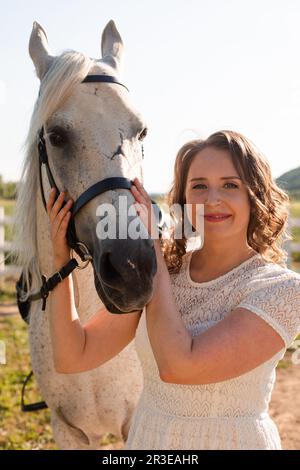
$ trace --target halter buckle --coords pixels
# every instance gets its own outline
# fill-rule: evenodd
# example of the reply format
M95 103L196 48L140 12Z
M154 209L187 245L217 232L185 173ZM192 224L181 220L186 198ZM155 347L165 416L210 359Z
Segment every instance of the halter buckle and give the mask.
M81 261L83 257L83 261L84 260L82 265L78 265L76 269L82 269L86 268L90 261L92 261L92 256L89 251L86 245L82 242L79 241L75 244L79 246L81 251L85 252L81 258ZM73 247L71 250L72 258L73 256Z

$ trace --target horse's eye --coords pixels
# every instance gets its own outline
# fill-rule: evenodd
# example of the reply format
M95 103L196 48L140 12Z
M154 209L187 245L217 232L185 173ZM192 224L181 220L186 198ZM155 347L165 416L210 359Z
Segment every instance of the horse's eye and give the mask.
M148 132L148 129L146 127L140 132L139 137L139 139L140 141L144 140L144 139L146 136Z
M51 145L53 145L55 147L62 147L66 144L68 140L67 133L61 129L54 129L49 132L49 138Z

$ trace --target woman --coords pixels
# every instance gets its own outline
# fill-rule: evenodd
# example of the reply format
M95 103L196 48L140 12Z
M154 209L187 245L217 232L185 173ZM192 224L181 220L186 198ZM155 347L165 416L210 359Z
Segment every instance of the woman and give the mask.
M204 204L204 246L198 250L186 252L187 242L186 238L165 240L162 245L155 239L155 248L158 264L153 297L142 313L138 312L122 316L110 315L104 308L85 326L80 325L74 304L71 279L65 280L52 292L51 323L55 368L62 372L78 372L98 366L119 352L134 336L144 375L144 390L135 411L126 449L281 449L277 428L268 415L268 406L275 378L275 367L300 329L300 276L284 266L284 253L280 246L285 235L288 197L273 181L268 163L248 139L235 132L224 131L215 133L206 140L192 141L183 146L177 155L173 185L169 195L169 204ZM55 205L51 194L48 206L55 257L55 269L59 269L70 256L65 237L68 222L67 207L60 210L62 195ZM149 233L153 234L151 200L139 181L135 180L132 192L136 200L136 208ZM192 226L196 211L192 211Z

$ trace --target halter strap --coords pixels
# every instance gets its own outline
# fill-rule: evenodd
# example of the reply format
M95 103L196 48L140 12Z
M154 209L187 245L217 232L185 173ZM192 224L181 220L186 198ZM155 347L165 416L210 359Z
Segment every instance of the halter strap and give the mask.
M77 212L88 202L98 195L110 190L119 189L127 189L129 190L132 186L132 181L126 178L122 177L111 177L100 181L88 188L85 192L80 195L73 205L71 211L73 218L77 213Z
M123 86L128 91L129 91L127 87L116 79L116 77L108 75L87 75L82 81L81 83L97 82L108 83L114 83Z

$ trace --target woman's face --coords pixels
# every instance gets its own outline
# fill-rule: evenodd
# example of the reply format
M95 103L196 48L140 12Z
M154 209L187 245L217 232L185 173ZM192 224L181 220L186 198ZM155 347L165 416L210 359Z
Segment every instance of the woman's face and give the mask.
M234 166L229 151L208 147L196 154L193 160L188 173L186 187L185 196L187 204L192 204L192 223L195 227L196 208L196 204L203 204L203 210L200 222L203 222L203 214L204 216L204 238L220 240L226 237L247 239L247 228L249 223L250 213L250 202L246 187L240 178ZM199 221L199 215L197 219Z

